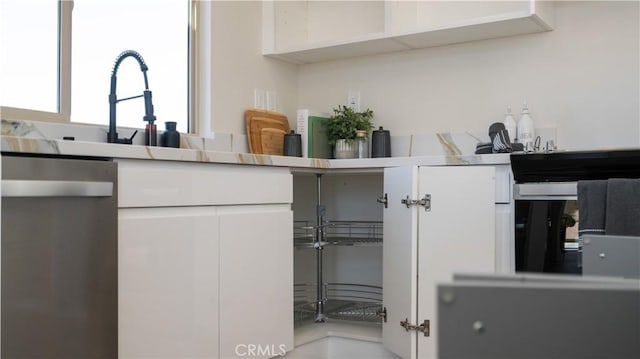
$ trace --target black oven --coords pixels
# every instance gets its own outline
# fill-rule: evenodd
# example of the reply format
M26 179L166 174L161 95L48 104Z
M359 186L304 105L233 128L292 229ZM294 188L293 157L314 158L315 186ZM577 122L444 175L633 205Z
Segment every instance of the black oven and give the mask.
M616 178L640 178L640 148L596 151L561 151L545 153L511 153L510 160L515 182L513 191L515 203L515 269L519 272L541 272L581 274L581 243L578 235L579 227L579 215L577 201L577 181Z
M567 273L581 273L580 253L581 249L578 236L577 182L545 182L541 183L515 183L514 188L515 210L515 239L516 271Z

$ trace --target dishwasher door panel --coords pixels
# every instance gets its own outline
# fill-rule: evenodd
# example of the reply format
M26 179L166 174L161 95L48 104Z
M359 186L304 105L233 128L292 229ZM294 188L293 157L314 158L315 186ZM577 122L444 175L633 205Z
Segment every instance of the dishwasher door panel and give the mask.
M107 172L115 175L115 164L109 162L3 157L3 178L45 181L51 178L59 180L110 182L114 184L112 195L81 195L7 196L3 193L2 203L1 294L1 354L3 358L117 358L117 202L115 196L115 176L110 180L103 175ZM53 174L49 171L36 170L37 176L24 175L24 168L40 168L43 159L48 169L54 169L56 161L63 170ZM100 174L77 176L77 172L91 172L97 168ZM6 162L21 166L18 171L12 171ZM85 170L75 168L76 163ZM66 172L70 165L75 169ZM104 166L113 168L105 171Z

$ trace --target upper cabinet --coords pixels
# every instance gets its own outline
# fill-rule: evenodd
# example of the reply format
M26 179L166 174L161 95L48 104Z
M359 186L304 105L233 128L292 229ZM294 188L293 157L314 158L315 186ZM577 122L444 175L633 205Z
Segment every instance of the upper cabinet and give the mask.
M521 0L511 1L301 1L277 1L263 1L263 54L298 64L312 63L413 49L538 32L553 30L554 5L552 1Z

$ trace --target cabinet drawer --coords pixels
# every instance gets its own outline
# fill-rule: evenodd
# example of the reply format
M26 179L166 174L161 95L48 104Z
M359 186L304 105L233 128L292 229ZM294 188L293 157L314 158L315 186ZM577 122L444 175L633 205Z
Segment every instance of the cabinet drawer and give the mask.
M254 166L160 161L140 160L118 160L118 200L120 208L216 205L228 205L286 203L292 203L292 176L288 168L264 167Z

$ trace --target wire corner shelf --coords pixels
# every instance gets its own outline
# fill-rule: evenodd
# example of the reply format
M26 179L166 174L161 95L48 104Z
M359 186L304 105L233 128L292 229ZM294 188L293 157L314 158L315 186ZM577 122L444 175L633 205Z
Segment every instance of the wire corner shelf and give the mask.
M378 286L347 283L323 283L323 313L326 318L333 319L375 323L382 323L382 318L378 314L382 308L382 287ZM294 321L297 323L313 319L317 313L315 298L316 290L316 283L294 284Z
M373 245L382 245L383 227L381 221L328 221L322 224L320 228L323 233L322 245L343 245L350 246ZM319 227L310 221L299 220L301 221L294 221L294 246L297 248L312 248L317 246L318 240L317 241Z

